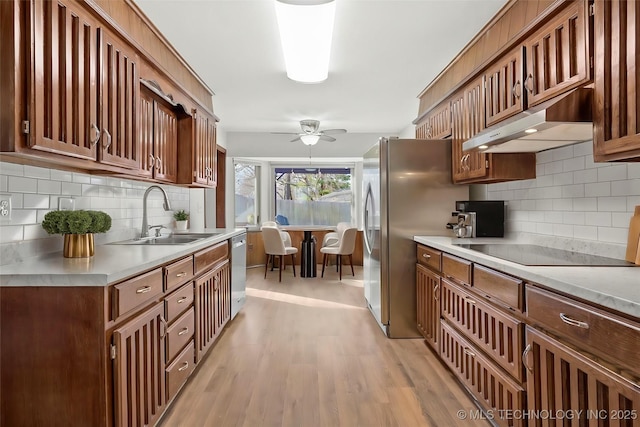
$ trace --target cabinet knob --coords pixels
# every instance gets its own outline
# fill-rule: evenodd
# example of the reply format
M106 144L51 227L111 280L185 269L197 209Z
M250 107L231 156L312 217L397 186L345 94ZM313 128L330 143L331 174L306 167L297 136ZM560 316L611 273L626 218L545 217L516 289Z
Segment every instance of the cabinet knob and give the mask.
M176 301L178 302L176 303L180 304L186 301L187 301L187 297L182 297Z
M178 368L178 371L183 371L187 369L189 365L189 364L186 360L180 368Z
M530 93L533 94L534 90L534 78L532 74L530 72L527 76L527 77L524 82L525 89Z
M533 369L528 365L527 360L528 355L532 348L531 344L528 344L524 350L522 354L522 362L524 366L529 372L533 373Z
M180 336L185 334L188 333L189 329L186 327L179 331L178 333L179 337Z
M155 166L156 170L156 171L160 172L161 168L161 158L158 156L156 156Z
M515 98L519 99L521 96L521 87L520 80L517 80L512 89L512 94Z
M422 257L428 259L432 258L431 257L431 255L427 254L423 254Z
M151 153L149 156L149 162L148 169L151 170L152 170L154 166L155 160L154 156Z

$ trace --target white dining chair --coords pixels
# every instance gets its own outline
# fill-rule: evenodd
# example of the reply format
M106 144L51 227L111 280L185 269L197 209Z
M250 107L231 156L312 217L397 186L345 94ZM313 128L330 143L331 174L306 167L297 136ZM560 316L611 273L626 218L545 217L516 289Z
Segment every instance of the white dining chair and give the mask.
M324 277L324 272L328 259L328 255L336 255L337 259L337 267L339 271L339 278L341 281L342 275L342 256L348 255L353 276L355 276L353 265L352 256L354 251L357 234L357 227L346 227L339 236L339 241L337 246L326 246L321 248L320 251L323 255L323 264L321 277Z
M273 221L266 221L262 223L262 226L276 227L279 231L285 246L292 246L292 242L290 234L286 231L281 230L279 225L277 222Z
M282 277L282 273L284 262L284 256L291 255L294 278L296 276L295 263L296 265L295 255L298 251L298 249L294 247L285 245L281 236L280 231L277 227L263 226L262 229L262 233L266 256L264 279L266 279L269 261L273 263L275 255L279 257L279 280L281 283Z
M339 222L336 227L336 231L332 232L326 233L323 239L321 247L339 246L338 245L340 241L340 236L343 231L347 228L351 226L351 224L347 222Z

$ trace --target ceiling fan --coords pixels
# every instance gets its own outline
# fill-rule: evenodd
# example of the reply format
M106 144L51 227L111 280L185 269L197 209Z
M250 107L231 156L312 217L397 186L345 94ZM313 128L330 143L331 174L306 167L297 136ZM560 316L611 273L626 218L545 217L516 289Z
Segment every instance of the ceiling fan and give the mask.
M346 133L347 129L331 129L319 130L320 123L318 120L308 119L299 121L302 131L301 133L283 132L271 132L274 134L297 135L291 142L295 142L300 141L309 146L314 145L321 140L331 142L336 141L336 139L328 135L332 135Z

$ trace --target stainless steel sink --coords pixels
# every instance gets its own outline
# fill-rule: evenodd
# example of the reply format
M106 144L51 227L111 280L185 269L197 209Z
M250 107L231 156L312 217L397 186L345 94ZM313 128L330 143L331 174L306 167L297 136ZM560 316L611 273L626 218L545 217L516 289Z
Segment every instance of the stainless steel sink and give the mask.
M211 237L221 234L222 233L172 233L172 234L155 238L132 239L118 242L114 242L110 244L123 245L183 245L192 243Z

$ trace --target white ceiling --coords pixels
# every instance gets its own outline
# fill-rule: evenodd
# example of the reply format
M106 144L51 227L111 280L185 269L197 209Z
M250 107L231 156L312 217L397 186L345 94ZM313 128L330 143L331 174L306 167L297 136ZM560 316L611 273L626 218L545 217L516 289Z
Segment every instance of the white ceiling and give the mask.
M335 24L328 80L322 83L309 85L297 83L286 78L276 21L273 0L135 0L141 8L214 92L214 111L221 118L220 127L227 145L233 145L234 135L251 133L300 131L298 120L309 118L321 120L321 129L346 128L351 133L397 135L410 126L418 111L417 95L450 61L504 4L506 0L337 0ZM289 137L281 134L282 144L278 144L276 151L287 151ZM296 142L295 151L304 156L308 149ZM344 136L337 135L337 145ZM286 152L270 153L286 156Z

